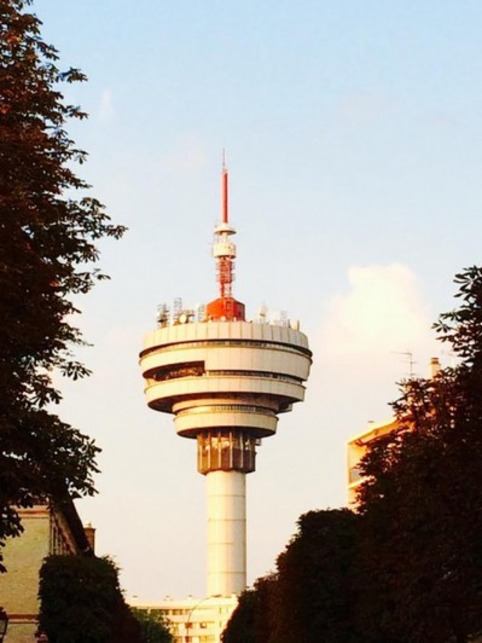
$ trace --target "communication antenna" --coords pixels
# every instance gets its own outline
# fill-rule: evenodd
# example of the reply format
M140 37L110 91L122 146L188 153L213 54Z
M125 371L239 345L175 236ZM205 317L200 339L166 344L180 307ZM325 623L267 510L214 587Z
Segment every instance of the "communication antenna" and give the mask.
M413 352L409 350L406 351L392 351L393 355L394 354L402 355L406 357L409 365L409 379L413 379L415 375L414 369L414 365L418 362L414 361Z
M215 227L214 234L213 253L216 263L216 273L218 285L218 298L206 305L206 321L219 320L226 321L235 319L240 320L245 320L245 305L233 298L232 287L234 280L234 266L236 255L236 246L232 237L236 232L229 221L228 176L225 153L223 149L223 156L221 174L221 222Z
M216 260L217 276L219 287L219 293L221 298L232 296L232 284L234 280L234 260L236 256L236 248L230 237L236 232L229 224L228 174L228 170L226 166L225 153L223 149L223 161L221 177L222 220L220 225L215 228L215 240L213 248L213 253Z
M162 327L167 326L169 322L169 310L168 306L164 303L158 305L157 314L157 321L159 326Z
M266 323L267 321L268 311L267 307L265 303L264 304L263 302L259 308L258 314L258 318L261 323Z
M180 315L182 311L182 298L178 297L174 299L173 306L173 314L174 322L177 323L179 319Z
M225 150L223 147L222 166L222 224L228 224L228 172L226 162L226 155Z

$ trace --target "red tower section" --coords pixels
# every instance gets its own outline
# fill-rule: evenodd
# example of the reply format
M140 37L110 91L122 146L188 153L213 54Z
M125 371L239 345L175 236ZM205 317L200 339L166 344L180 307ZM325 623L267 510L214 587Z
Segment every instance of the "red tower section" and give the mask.
M206 319L220 321L245 321L245 305L232 297L232 284L234 280L234 262L236 255L236 247L231 238L236 232L229 224L228 199L228 172L224 161L221 176L222 206L222 222L215 229L215 237L213 247L213 255L216 260L217 279L219 286L219 297L206 305Z

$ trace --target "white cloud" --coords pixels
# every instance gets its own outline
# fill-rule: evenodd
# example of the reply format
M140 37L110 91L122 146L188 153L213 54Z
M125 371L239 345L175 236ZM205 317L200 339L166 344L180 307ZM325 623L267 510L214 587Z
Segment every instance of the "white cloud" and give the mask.
M398 383L411 375L428 377L430 357L441 354L431 327L434 317L427 305L419 279L408 266L397 263L386 265L353 266L348 271L349 288L346 293L335 296L330 302L325 319L313 344L314 352L313 370L307 385L307 401L315 418L313 424L319 421L326 435L327 447L341 460L347 438L363 429L369 420L380 421L392 414L389 403L399 397Z
M378 355L407 350L414 351L432 341L430 328L432 320L428 311L416 276L410 268L402 264L395 263L388 265L376 265L349 268L348 275L351 290L346 294L336 296L331 302L327 319L322 329L321 336L322 350L326 354L345 356L370 356L375 359Z

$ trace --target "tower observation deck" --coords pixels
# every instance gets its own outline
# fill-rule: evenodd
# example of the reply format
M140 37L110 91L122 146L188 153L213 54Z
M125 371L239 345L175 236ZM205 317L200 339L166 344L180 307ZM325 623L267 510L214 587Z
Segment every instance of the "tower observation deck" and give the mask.
M245 475L255 470L256 449L261 440L275 434L279 414L290 410L294 402L302 401L311 363L311 354L306 336L298 330L298 325L286 322L270 323L263 318L255 321L245 321L245 305L233 298L232 291L236 247L232 239L235 232L228 221L228 173L223 163L222 177L222 221L215 229L213 253L216 260L219 297L206 305L202 319L196 320L192 311L179 310L172 316L164 309L160 311L157 329L147 335L140 357L140 364L145 383L145 393L148 406L154 410L173 414L176 430L180 436L197 440L197 470L206 476L208 525L207 536L208 571L207 588L209 596L239 594L246 588L246 498Z

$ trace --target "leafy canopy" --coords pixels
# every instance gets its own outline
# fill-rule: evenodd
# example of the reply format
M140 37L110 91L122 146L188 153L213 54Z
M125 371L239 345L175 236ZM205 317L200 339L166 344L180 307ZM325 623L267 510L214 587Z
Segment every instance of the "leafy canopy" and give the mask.
M357 632L355 621L355 609L357 590L355 571L356 540L359 517L347 509L311 511L301 516L298 521L298 530L277 560L277 572L257 580L253 588L245 591L240 597L239 602L228 623L222 637L223 643L289 643L325 641L329 643L348 643L361 640Z
M361 572L366 581L361 610L366 637L372 637L381 632L381 640L406 641L466 641L482 628L480 609L482 602L482 489L479 483L482 459L482 268L473 266L456 275L458 309L441 315L435 326L439 339L449 345L458 362L454 368L445 368L433 379L412 379L402 385L400 398L394 404L399 430L374 443L362 464L367 479L361 490Z
M159 611L149 611L133 608L132 613L140 625L140 641L143 643L170 643L173 639L172 635L169 628L168 622Z
M74 167L84 162L86 155L68 136L66 126L70 119L83 119L87 115L78 107L65 103L59 88L64 83L84 81L86 77L77 69L60 70L57 66L58 54L54 47L45 43L40 36L40 20L27 10L31 0L0 0L0 543L8 536L19 534L21 528L15 506L29 506L39 496L53 496L66 490L74 496L94 493L92 475L96 470L95 459L98 449L91 440L74 428L61 421L50 408L62 398L51 379L54 370L74 379L87 375L89 371L73 357L72 348L83 343L81 334L71 321L78 311L73 301L77 295L88 292L97 280L106 277L93 266L99 257L97 242L104 237L120 238L124 227L112 225L101 203L87 193L88 185L74 173Z
M40 574L39 596L40 600L39 629L46 634L50 643L140 643L140 626L125 603L119 585L117 566L108 558L101 558L81 556L56 556L47 557L41 569Z

